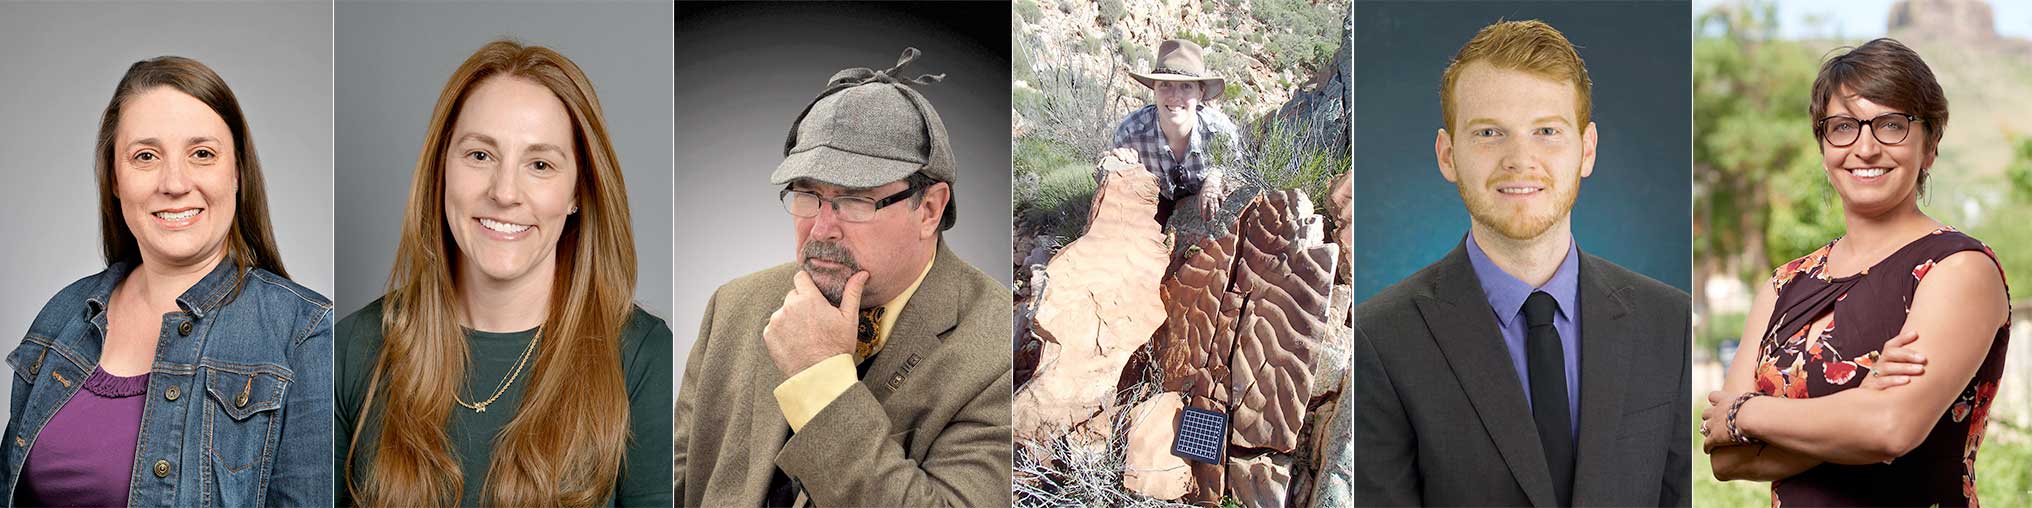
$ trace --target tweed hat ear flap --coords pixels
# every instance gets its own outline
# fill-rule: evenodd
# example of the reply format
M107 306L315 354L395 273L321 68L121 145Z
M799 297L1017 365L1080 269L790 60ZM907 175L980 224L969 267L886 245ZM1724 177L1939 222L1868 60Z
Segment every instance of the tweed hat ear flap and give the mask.
M929 141L929 159L922 172L932 179L947 183L950 189L956 187L957 171L955 160L951 152L949 137L941 117L922 95L910 87L896 85L918 110L925 120L926 137ZM944 212L943 229L948 229L957 222L956 193L953 193L947 201Z

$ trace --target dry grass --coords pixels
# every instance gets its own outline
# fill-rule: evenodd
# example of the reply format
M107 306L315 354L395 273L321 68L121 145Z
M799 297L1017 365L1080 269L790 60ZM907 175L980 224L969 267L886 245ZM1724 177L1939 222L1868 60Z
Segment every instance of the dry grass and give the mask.
M1131 367L1143 366L1143 380L1117 396L1116 406L1123 410L1103 413L1109 419L1109 437L1103 442L1091 445L1075 431L1060 434L1042 443L1017 438L1012 481L1014 506L1034 507L1188 507L1192 505L1151 498L1125 489L1122 484L1124 471L1128 468L1126 461L1129 429L1133 412L1127 409L1161 394L1160 371L1149 361L1131 361ZM1139 360L1148 360L1149 348L1138 352Z

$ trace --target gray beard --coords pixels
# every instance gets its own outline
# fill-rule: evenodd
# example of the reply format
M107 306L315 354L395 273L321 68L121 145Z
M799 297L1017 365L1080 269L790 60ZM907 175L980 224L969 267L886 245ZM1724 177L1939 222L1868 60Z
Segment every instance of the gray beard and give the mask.
M800 251L799 259L803 270L810 274L814 284L831 305L838 307L841 303L846 282L854 273L864 270L853 258L852 254L838 244L813 240L807 241ZM811 259L820 259L842 264L844 269L821 268L810 262Z

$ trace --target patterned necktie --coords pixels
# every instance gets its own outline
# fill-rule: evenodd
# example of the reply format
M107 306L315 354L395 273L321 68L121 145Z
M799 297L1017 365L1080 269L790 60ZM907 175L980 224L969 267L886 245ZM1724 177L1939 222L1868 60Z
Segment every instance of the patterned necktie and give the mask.
M856 362L867 358L873 354L877 337L879 333L879 324L885 311L885 307L876 307L860 311L855 358Z

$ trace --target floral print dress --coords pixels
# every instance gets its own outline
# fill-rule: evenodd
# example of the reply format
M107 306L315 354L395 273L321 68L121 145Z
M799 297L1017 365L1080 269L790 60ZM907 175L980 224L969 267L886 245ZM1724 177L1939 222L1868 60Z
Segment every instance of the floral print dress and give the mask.
M1975 239L1950 228L1942 228L1904 246L1863 272L1841 278L1825 273L1827 258L1837 240L1776 270L1771 282L1778 296L1755 370L1755 389L1763 394L1792 398L1820 397L1859 386L1881 356L1883 345L1901 331L1917 287L1936 262L1961 251L1978 250L1995 259L1995 253ZM2008 323L1999 329L1980 368L1918 448L1887 463L1864 465L1822 464L1803 473L1773 483L1772 506L1977 506L1975 459L2002 373L2008 337ZM1840 415L1864 419L1870 415Z

